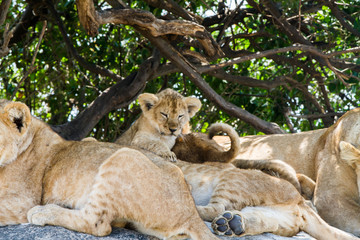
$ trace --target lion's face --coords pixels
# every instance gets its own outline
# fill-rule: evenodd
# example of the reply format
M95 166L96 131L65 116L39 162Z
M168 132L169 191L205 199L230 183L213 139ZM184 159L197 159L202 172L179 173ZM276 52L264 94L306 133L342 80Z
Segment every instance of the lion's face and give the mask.
M30 141L27 141L28 135L28 127L31 121L31 117L30 112L26 105L16 102L11 102L4 100L0 100L0 168L10 163L15 160L20 153L29 145Z
M201 102L197 98L189 97L184 97L178 93L170 89L166 89L158 94L157 95L146 93L139 95L139 102L144 115L144 117L148 118L153 124L153 126L160 134L168 136L177 136L181 133L184 126L195 113L199 110L201 106Z

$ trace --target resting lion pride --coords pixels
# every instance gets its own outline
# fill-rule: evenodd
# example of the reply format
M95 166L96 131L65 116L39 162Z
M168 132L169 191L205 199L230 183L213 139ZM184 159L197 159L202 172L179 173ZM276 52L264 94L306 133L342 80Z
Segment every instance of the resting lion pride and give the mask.
M317 181L313 201L320 216L331 225L356 235L360 237L360 185L359 156L358 159L358 164L350 164L348 159L341 157L341 143L360 147L360 107L347 112L332 126L326 129L305 132L292 134L283 134L260 136L249 136L240 138L241 143L238 158L249 159L280 159L289 164L298 172L306 175ZM229 140L225 137L220 136L214 138L221 146L226 146Z
M163 238L217 239L200 219L187 185L179 168L151 153L115 144L92 141L66 141L56 134L43 122L31 116L28 107L22 103L0 100L0 226L29 222L38 225L56 225L77 231L102 236L109 234L114 226L124 226L129 222L140 232ZM272 195L272 201L277 205L271 206L251 206L252 215L245 210L226 212L215 221L220 232L227 223L231 227L235 221L243 221L245 234L253 234L252 230L272 229L276 232L293 233L301 229L320 239L356 239L346 233L331 227L319 218L317 214L308 207L295 188L287 181L275 178L259 172L264 180L263 185ZM219 166L225 178L232 173L228 166ZM273 220L274 213L283 217ZM246 226L248 219L253 223ZM246 181L246 175L239 182ZM203 174L212 169L208 168ZM190 163L184 163L191 167ZM254 175L249 173L249 177Z
M214 163L214 161L223 162L230 161L238 150L237 133L229 126L222 124L214 124L211 129L209 136L198 134L188 134L183 136L182 141L178 138L172 150L179 157L189 158L184 160L202 164L191 164L180 160L174 163L181 168L187 182L191 187L191 191L201 218L208 221L213 221L213 227L216 233L229 236L234 235L253 235L265 232L271 232L279 235L290 236L296 234L299 230L303 230L320 239L339 239L354 238L326 224L306 203L294 186L299 185L295 171L289 166L282 166L278 161L268 165L277 171L292 183L254 170L239 169L250 161L236 160L234 164ZM142 107L143 103L139 101L141 108L146 111L141 114L146 114L148 119L140 118L133 124L143 125L150 124L146 129L165 129L169 127L168 121L175 121L169 119L165 120L161 117L164 112L172 112L175 117L181 113L189 111L186 104L181 103L184 99L188 99L171 89L167 89L155 95L147 93L146 96L158 100L148 108ZM232 140L232 150L225 152L219 148L215 142L210 139L216 131L225 131ZM131 134L135 135L143 130L130 128ZM209 151L211 156L193 153L197 150L200 152ZM286 169L287 167L291 169L294 176ZM265 163L257 163L265 168ZM125 143L126 144L132 144L131 140ZM229 210L219 217L225 210ZM213 159L219 157L226 159ZM151 115L146 113L152 111ZM207 163L203 161L212 161Z

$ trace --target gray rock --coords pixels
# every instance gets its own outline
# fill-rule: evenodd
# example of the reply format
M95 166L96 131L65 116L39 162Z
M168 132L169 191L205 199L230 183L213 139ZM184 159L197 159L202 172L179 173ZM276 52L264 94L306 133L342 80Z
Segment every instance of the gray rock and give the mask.
M121 228L114 228L111 234L105 237L97 237L90 235L82 233L75 232L61 227L55 226L47 226L43 227L37 226L30 224L22 224L20 225L14 225L10 226L0 227L0 240L19 240L17 239L26 240L54 240L62 240L66 239L73 240L112 240L116 239L129 240L156 240L157 238L141 234L135 231ZM238 237L234 238L226 237L221 237L221 239L228 240L315 240L304 232L300 232L299 234L291 238L278 236L273 234L267 233L261 235L253 236ZM209 226L209 223L206 224Z

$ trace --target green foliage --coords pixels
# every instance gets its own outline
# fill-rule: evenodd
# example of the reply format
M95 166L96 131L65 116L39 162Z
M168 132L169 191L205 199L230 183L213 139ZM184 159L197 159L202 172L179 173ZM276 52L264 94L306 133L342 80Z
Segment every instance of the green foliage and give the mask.
M62 124L71 120L108 88L116 84L112 79L95 74L81 67L71 55L56 23L50 20L35 61L35 69L22 81L23 77L29 69L43 24L41 20L28 33L23 40L12 46L10 54L0 59L0 97L10 99L14 94L14 100L24 101L31 109L33 114L53 125ZM290 76L300 84L306 87L310 94L316 98L321 105L325 105L320 85L324 85L330 100L331 108L336 112L343 112L357 106L360 98L359 73L351 68L343 71L351 77L347 82L350 86L346 87L330 69L325 68L303 51L283 53L280 60L273 57L255 59L231 66L223 69L229 74L249 77L262 81L273 81L283 76ZM76 50L86 61L110 70L124 78L137 69L141 63L151 55L153 48L149 41L131 27L122 25L103 25L99 30L99 36L89 37L80 25L74 0L70 1L59 1L56 6L65 25L66 30ZM276 122L285 130L290 130L284 114L288 108L296 115L306 115L318 112L315 105L305 97L303 91L291 84L282 85L270 90L244 86L228 81L203 74L203 78L214 90L228 101L267 121ZM293 44L287 35L272 23L275 21L264 14L247 14L243 19L226 30L224 37L231 37L238 34L246 34L267 33L256 37L233 38L228 45L234 51L257 52L285 47ZM226 122L235 126L241 135L260 134L252 127L220 110L205 98L201 92L181 73L177 72L148 81L145 91L155 93L166 87L171 87L186 95L192 95L201 99L203 107L191 123L195 131L204 131L212 123L217 121ZM323 42L332 47L323 50L328 53L359 46L359 39L344 28L332 13L329 7L324 5L318 12L304 12L302 18L303 33L308 40L320 46ZM137 117L140 112L138 105L134 103L126 108L113 111L103 118L90 134L99 139L112 141L126 129ZM191 1L182 0L176 2L185 9L205 18L217 12L218 5L216 1L205 0ZM347 4L339 5L340 9L350 16L354 21L350 22L354 29L360 32L359 3L355 0L349 0ZM291 116L290 120L295 130L302 131L324 127L322 120L308 120ZM274 1L281 9L284 17L291 18L299 13L299 1L288 1L278 0ZM149 6L145 1L126 1L131 8L149 11L158 17L166 15L167 11ZM7 15L6 22L10 24L18 21L26 6L14 0ZM359 65L360 60L356 54L349 53L337 56L339 60L350 59ZM325 81L321 83L312 75L303 69L315 68ZM102 8L105 2L96 0L97 8ZM220 31L215 30L210 33L216 38ZM302 67L294 65L290 60L296 60ZM252 9L251 5L245 4L242 9ZM230 59L216 59L213 63ZM191 47L190 49L200 52L199 48ZM0 27L0 34L2 37L4 29ZM219 25L213 25L214 30Z

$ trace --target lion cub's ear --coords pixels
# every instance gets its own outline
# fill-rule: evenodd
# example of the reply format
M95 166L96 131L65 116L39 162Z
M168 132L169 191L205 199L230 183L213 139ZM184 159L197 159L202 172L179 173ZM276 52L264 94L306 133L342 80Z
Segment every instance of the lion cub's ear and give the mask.
M191 118L198 112L202 105L200 100L194 97L186 97L185 99L184 97L185 103L186 103L188 108L189 118Z
M360 165L360 150L355 147L351 144L347 142L343 141L341 141L339 145L340 151L340 158L349 164L350 166L355 167L356 165Z
M9 128L21 134L24 134L27 130L31 122L31 116L29 108L24 104L19 102L11 102L5 106L3 113L2 112L1 117L4 123L9 126Z
M138 100L142 111L145 112L150 110L159 100L157 96L153 94L148 93L144 93L140 95L139 94Z

